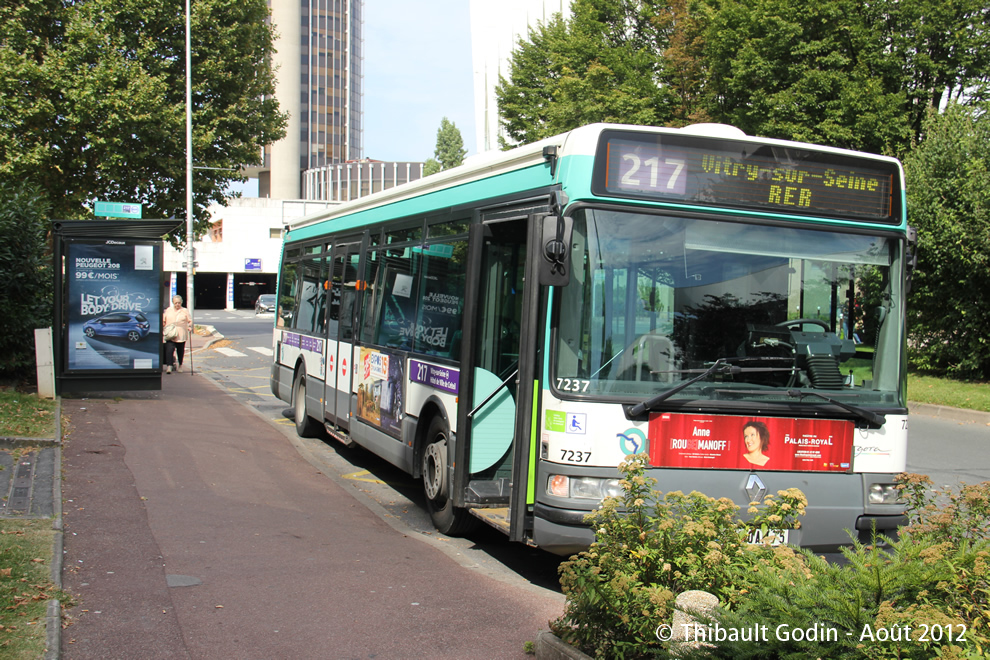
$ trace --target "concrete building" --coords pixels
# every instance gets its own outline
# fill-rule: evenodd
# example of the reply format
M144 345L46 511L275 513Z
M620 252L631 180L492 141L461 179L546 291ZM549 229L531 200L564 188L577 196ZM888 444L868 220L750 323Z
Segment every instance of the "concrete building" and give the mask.
M320 211L333 204L329 202L256 198L229 199L227 207L215 206L210 209L215 222L210 233L194 244L195 253L194 264L195 309L252 309L260 293L275 293L281 250L283 228L288 221ZM184 253L165 245L164 266L168 299L177 293L186 298L187 270Z
M263 166L247 173L259 179L259 197L278 199L300 199L310 197L302 187L305 171L325 167L331 164L361 159L363 147L363 43L362 30L363 0L269 0L273 23L278 35L273 62L277 70L276 97L282 109L290 112L286 137L266 150Z

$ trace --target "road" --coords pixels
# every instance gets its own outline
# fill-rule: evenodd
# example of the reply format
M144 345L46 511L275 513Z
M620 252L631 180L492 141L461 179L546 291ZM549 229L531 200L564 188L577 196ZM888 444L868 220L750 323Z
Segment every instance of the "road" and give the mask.
M443 537L433 528L423 502L420 483L383 460L359 448L348 449L332 441L325 441L319 449L336 474L383 507L388 513L417 533L441 539L456 554L480 557L495 571L509 570L538 585L558 591L557 570L560 558L541 551L508 542L501 533L484 526L466 540ZM265 417L286 429L286 433L295 436L294 424L287 417L287 404L276 399L269 390L269 378L272 355L272 315L255 316L253 311L204 311L197 312L196 323L213 325L225 339L194 355L194 368L205 372L241 401L255 407ZM919 414L911 414L907 471L928 474L938 486L958 487L961 483L990 482L990 426L984 421L961 422Z
M920 414L912 414L909 419L909 439L907 465L908 471L927 474L938 487L950 486L956 490L961 483L975 484L990 480L990 424L987 420L975 419L966 423Z
M427 536L458 561L481 564L482 568L495 576L520 577L537 586L559 592L558 567L562 559L544 551L508 541L504 534L485 525L465 538L446 537L435 530L426 511L420 482L382 459L358 447L349 449L332 440L298 439L320 458L329 474L349 484L383 508L385 513L416 534ZM240 401L256 408L260 414L285 430L287 435L296 438L294 422L286 416L291 414L286 403L276 399L270 390L269 379L272 360L272 337L273 315L255 315L253 311L197 310L195 318L196 325L212 325L224 339L193 355L193 368L216 381Z

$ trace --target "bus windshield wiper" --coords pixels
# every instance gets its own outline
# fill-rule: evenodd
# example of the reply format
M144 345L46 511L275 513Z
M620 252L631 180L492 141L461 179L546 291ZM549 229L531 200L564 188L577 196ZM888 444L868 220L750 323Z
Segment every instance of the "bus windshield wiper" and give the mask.
M732 375L742 373L743 368L733 365L728 362L731 358L718 358L711 366L695 377L680 383L643 402L634 405L627 410L630 417L636 417L651 409L661 402L697 382L704 379L718 371Z
M786 393L788 397L801 399L805 396L815 396L854 414L862 420L878 428L882 428L886 421L885 416L863 408L850 404L841 401L814 391L804 391L796 389L788 389Z

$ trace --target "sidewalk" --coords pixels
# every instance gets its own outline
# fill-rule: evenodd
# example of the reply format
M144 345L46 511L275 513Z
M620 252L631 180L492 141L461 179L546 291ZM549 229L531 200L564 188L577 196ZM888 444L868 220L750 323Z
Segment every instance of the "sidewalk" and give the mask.
M524 645L563 610L562 596L529 585L499 581L457 563L432 546L393 528L302 457L284 431L265 421L201 374L186 372L163 376L163 391L63 399L62 410L69 421L62 483L64 535L63 586L79 600L66 614L71 625L62 631L61 656L68 659L152 658L525 658Z

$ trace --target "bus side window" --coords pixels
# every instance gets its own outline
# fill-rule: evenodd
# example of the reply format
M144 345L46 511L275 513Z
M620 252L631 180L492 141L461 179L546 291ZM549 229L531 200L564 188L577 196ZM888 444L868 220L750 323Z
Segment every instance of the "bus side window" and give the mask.
M416 331L416 312L417 288L416 274L420 255L405 247L399 255L387 257L384 268L384 279L385 288L380 311L377 343L384 346L408 350L412 348Z
M375 331L378 326L378 317L381 303L382 281L383 269L379 268L381 251L368 251L365 269L365 279L366 285L364 289L361 332L360 336L362 343L371 344L376 342Z
M278 325L287 329L294 328L295 312L297 307L299 290L298 273L298 263L284 263L282 271L279 295L278 299L277 320Z
M459 241L451 244L434 245L424 249L424 263L422 268L416 332L415 351L458 359L460 351L460 340L466 270L467 241Z
M313 332L323 327L320 321L323 313L325 294L321 273L322 259L315 257L308 257L301 263L302 270L301 286L298 299L295 328L304 332Z
M340 341L352 342L356 333L354 326L355 320L354 313L357 294L357 275L360 256L358 252L349 252L345 261L341 294L339 326Z

